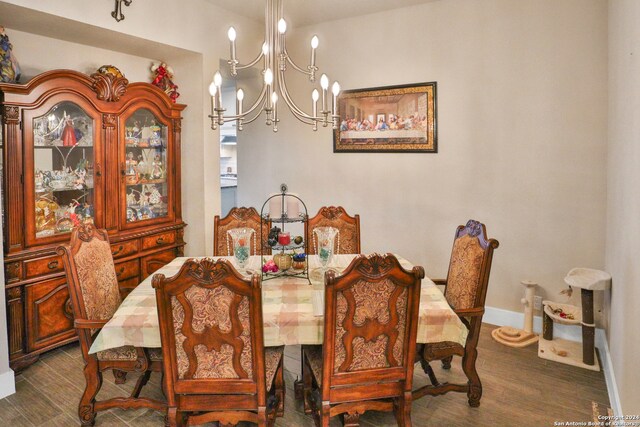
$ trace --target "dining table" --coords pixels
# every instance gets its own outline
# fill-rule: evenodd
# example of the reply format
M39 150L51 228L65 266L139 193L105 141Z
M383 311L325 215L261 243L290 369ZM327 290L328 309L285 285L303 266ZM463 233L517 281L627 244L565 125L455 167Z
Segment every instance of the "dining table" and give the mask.
M328 267L340 275L357 255L351 254L334 255L329 265L323 268L317 255L308 255L307 260L308 277L296 277L283 274L262 282L262 301L263 307L264 341L266 347L288 345L322 344L324 320L324 273ZM99 332L88 353L95 353L112 348L128 345L139 347L161 348L161 341L155 293L152 284L152 274L139 284L123 301L112 317ZM419 318L417 337L417 343L454 342L464 346L467 335L467 329L449 305L440 289L426 276L421 283ZM179 257L157 270L154 274L163 274L167 277L175 275L187 259L199 259L203 257ZM262 263L272 257L253 255L240 272L246 275L261 271ZM404 269L410 270L413 266L408 260L396 255ZM208 257L212 259L227 259L234 263L234 257Z

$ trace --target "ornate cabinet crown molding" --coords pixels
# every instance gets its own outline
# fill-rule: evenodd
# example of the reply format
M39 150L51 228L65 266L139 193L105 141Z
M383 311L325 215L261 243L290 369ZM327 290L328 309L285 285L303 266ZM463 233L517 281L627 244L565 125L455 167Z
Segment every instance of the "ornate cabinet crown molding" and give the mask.
M120 97L125 94L129 82L117 67L106 65L99 68L97 72L92 74L91 77L93 80L92 88L96 93L98 99L109 102L115 102L119 101Z

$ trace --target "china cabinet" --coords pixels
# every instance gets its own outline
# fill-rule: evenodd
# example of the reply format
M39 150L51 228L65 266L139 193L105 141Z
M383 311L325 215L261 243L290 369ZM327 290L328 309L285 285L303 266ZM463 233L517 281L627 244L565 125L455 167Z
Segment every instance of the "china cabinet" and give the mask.
M186 106L172 103L165 93L149 83L130 83L114 66L104 66L91 76L65 69L43 73L24 85L0 84L2 131L0 142L3 207L5 284L8 323L10 362L13 369L19 370L36 361L41 353L76 339L63 264L54 251L57 246L68 242L70 231L75 225L88 221L108 230L122 297L126 296L140 281L174 258L183 254L183 222L181 218L180 175L181 112Z

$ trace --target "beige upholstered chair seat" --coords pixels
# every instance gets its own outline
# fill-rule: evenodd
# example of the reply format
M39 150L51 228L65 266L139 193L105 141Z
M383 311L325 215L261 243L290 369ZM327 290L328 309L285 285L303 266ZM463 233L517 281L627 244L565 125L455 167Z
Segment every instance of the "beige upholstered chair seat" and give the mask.
M265 347L265 359L266 377L266 381L267 391L271 390L276 373L281 359L282 359L284 350L284 345L279 347Z
M137 353L135 347L127 345L128 346L124 346L105 350L97 353L97 357L99 361L134 361L138 358Z
M138 359L138 355L135 347L127 345L128 346L124 346L97 352L97 357L99 361L134 361ZM149 348L148 350L150 361L162 361L162 348Z

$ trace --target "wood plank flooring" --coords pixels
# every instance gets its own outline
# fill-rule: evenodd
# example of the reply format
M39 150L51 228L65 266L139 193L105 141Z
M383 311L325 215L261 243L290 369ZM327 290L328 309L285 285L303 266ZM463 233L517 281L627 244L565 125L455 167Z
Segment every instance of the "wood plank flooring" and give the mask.
M537 426L553 426L555 421L592 421L592 400L603 406L610 406L603 374L537 358L537 344L523 349L513 349L494 342L489 333L495 327L485 323L481 335L477 368L483 383L483 395L480 408L469 408L465 394L453 393L436 397L425 397L413 403L412 418L413 426ZM42 356L41 360L16 377L16 394L0 400L0 425L13 427L32 426L78 426L77 405L84 387L81 353L77 344L71 344ZM303 413L301 403L294 400L293 383L300 370L300 348L293 346L285 350L285 378L287 389L284 417L277 420L277 426L313 426L312 419ZM115 409L97 415L96 426L163 426L163 416L156 412L143 409L126 411ZM135 375L130 375L125 385L115 385L111 372L106 372L100 398L128 394L135 381ZM395 426L395 420L390 413L367 413L361 419L361 426ZM450 374L441 370L438 363L432 366L441 381L463 379L459 358L455 358ZM149 383L143 390L143 395L161 398L159 375L154 373ZM416 387L429 381L417 365L414 383ZM331 426L341 426L340 420L334 419Z

